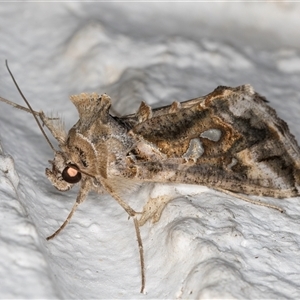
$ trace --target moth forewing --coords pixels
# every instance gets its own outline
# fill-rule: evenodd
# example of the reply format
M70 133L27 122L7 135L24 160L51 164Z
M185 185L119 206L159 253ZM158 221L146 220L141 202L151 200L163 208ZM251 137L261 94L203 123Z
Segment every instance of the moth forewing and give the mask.
M191 106L183 107L176 113L167 113L167 108L163 108L166 113L155 116L155 111L152 118L136 125L132 128L132 132L154 149L150 161L143 151L146 147L138 147L134 151L140 154L136 159L135 164L138 168L137 178L146 181L180 182L206 185L240 193L275 197L278 198L291 197L299 195L299 162L300 152L297 142L288 130L286 123L277 117L276 112L266 104L265 99L255 92L251 86L246 85L236 88L220 87L204 98L199 98L198 104L194 99ZM161 155L156 155L158 148ZM166 158L162 159L163 154Z

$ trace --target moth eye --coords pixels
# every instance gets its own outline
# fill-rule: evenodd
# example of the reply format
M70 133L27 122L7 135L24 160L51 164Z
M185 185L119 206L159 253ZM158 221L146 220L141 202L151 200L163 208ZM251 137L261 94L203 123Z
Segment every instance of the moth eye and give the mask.
M62 173L62 177L66 182L74 184L80 181L82 176L81 177L81 173L80 173L75 165L67 165L69 166L65 167Z

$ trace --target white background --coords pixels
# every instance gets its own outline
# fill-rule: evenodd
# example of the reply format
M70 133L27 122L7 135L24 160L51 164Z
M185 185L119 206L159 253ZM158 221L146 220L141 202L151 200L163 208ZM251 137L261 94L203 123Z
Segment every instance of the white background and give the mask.
M176 188L179 196L167 206L158 224L147 223L141 230L144 243L146 270L146 295L140 294L140 276L138 251L133 224L121 207L110 196L91 194L86 202L82 204L65 230L53 240L47 242L44 238L56 230L66 217L75 200L78 188L63 194L55 190L45 176L44 171L53 155L38 129L31 115L0 103L0 141L3 152L0 157L0 298L136 298L140 299L171 298L300 298L300 213L299 198L280 200L266 198L265 201L279 205L287 211L283 214L263 207L255 206L204 187L179 185L156 187L163 193L171 192ZM22 101L5 68L4 62L6 58L23 92L35 109L62 116L68 129L77 121L77 112L68 99L69 95L84 92L108 93L112 98L114 110L123 114L134 112L142 100L152 105L162 105L176 100L181 101L207 94L219 85L236 86L249 83L269 100L270 104L289 125L291 131L300 141L300 53L299 48L300 4L282 2L272 3L8 3L0 3L0 95L23 105ZM140 208L147 199L150 187L129 200L133 207Z

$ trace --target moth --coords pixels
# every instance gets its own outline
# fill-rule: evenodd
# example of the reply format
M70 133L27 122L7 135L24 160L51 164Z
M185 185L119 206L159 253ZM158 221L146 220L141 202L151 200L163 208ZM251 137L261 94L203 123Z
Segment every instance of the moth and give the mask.
M32 114L54 153L54 159L50 161L51 167L46 169L46 175L52 184L60 191L67 191L76 184L80 183L80 190L73 208L65 221L58 230L46 239L52 239L67 225L79 204L83 202L90 191L107 192L119 203L134 221L140 254L142 283L140 292L144 292L145 280L144 259L142 241L139 228L149 220L155 222L159 220L164 208L173 197L165 195L149 199L141 212L137 212L125 202L123 195L132 193L143 183L178 183L204 185L230 194L249 202L281 210L281 208L247 198L244 194L280 198L294 197L299 195L300 174L300 149L294 137L289 131L287 124L277 116L275 110L268 106L266 99L259 94L249 85L243 85L235 88L222 86L217 87L214 91L205 96L153 109L143 101L136 113L124 116L115 116L110 113L111 99L107 94L85 93L69 97L79 113L79 120L67 133L57 119L49 118L43 113L33 110L19 88L7 65L9 71L28 108L21 106L3 98L0 100ZM59 151L53 147L40 123L46 126L58 143Z

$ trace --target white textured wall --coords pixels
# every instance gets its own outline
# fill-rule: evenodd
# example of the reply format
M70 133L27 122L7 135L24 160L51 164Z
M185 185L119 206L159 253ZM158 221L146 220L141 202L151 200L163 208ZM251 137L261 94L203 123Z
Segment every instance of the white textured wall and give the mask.
M117 203L107 195L92 195L82 204L65 230L53 240L47 242L45 238L63 222L74 202L77 190L61 193L55 190L44 175L44 170L53 155L30 115L0 103L0 141L3 152L0 156L0 298L134 298L138 299L169 298L300 298L300 239L299 235L300 213L299 198L284 200L264 199L287 210L284 214L265 208L252 205L204 187L184 186L158 186L162 193L177 189L179 196L167 206L159 223L145 225L141 230L144 243L146 266L146 295L139 294L140 283L138 250L132 222ZM68 128L77 121L77 112L68 99L69 94L94 91L100 93L106 92L112 97L115 110L124 113L134 112L142 99L153 106L205 95L219 85L235 86L248 83L268 99L281 117L287 121L293 134L300 140L300 53L299 49L300 5L295 3L123 3L0 3L0 95L23 104L5 68L4 60L8 59L11 68L20 86L34 108L50 113L57 112L65 119ZM129 199L133 207L141 207L148 196L146 191Z

